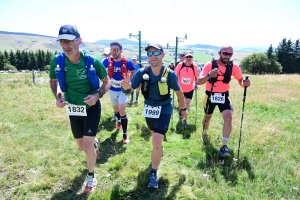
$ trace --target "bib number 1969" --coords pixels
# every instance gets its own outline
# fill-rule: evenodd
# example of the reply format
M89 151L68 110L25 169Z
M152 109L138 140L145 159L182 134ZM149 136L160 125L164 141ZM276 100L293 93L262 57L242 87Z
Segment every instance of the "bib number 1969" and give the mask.
M144 106L143 115L144 117L153 118L159 118L161 111L161 106L156 107L148 106L150 105L146 105Z

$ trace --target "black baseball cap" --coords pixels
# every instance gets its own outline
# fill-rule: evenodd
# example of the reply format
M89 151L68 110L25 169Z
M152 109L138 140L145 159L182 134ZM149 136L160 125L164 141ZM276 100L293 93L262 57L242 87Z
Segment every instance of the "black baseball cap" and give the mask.
M80 38L80 34L76 26L70 25L64 25L62 26L61 26L59 30L59 34L57 40L64 39L69 40L73 40L77 38Z
M157 49L162 51L163 53L163 49L162 45L158 44L149 44L145 49L145 51L148 51L150 47L153 47Z

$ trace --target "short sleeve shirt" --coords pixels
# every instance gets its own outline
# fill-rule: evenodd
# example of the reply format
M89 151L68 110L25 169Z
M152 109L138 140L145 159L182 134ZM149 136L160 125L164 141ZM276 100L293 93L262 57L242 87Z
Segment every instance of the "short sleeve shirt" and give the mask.
M219 69L217 81L218 79L218 81L214 83L214 86L212 92L220 92L220 93L229 91L230 87L230 84L223 83L224 75L226 70L226 66L218 65L218 71ZM243 76L240 68L238 65L234 63L232 69L232 75L235 79L239 80L243 78ZM211 62L207 62L203 68L200 74L200 76L204 76L212 70L212 62L210 61ZM211 90L211 82L210 84L208 80L206 83L206 90L209 91Z
M87 77L87 71L85 63L84 56L81 52L80 55L80 60L78 64L74 64L69 61L67 57L65 58L66 80L67 91L64 93L64 97L66 101L72 104L79 105L85 105L88 107L86 108L91 107L83 102L85 97L92 94L95 94L97 91L92 88ZM107 72L105 68L101 62L97 57L93 56L91 57L95 60L94 61L93 65L96 70L97 75L99 79L103 79L107 76ZM56 67L56 61L57 55L56 55L51 59L50 66L50 71L49 75L50 79L56 79L55 69Z
M162 109L161 114L172 114L172 110L173 106L171 103L172 99L171 95L167 100L161 101L160 99L160 95L158 86L158 82L160 79L162 75L164 67L163 69L162 67L160 74L157 76L154 75L151 69L151 67L150 66L148 70L149 72L150 82L149 95L149 99L145 99L145 104L152 106L162 106ZM168 76L167 82L169 87L175 91L181 90L180 89L180 87L178 83L177 76L174 72L174 71L170 70ZM131 81L131 85L133 89L135 89L139 87L139 86L143 81L143 77L145 68L142 68L134 75Z
M123 78L121 72L122 61L121 61L116 62L115 60L114 65L114 74L112 78L111 77L111 81L119 81L119 82L123 80ZM127 70L130 71L134 71L135 69L133 62L131 60L127 60L126 65ZM108 68L109 64L109 58L105 58L107 59L104 59L103 64L105 67L106 68ZM121 91L121 87L114 87L112 83L110 90L115 91Z

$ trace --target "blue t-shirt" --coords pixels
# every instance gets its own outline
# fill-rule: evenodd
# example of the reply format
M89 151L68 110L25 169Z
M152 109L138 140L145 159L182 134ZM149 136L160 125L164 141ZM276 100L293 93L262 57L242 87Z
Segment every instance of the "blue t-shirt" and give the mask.
M111 81L119 81L119 82L123 80L123 78L121 72L122 61L115 61L114 64L114 74L112 78L111 77ZM127 60L126 65L128 71L133 71L135 70L134 65L131 60ZM109 65L109 58L107 58L103 60L103 64L105 67L107 69ZM121 87L114 87L112 82L110 89L110 90L117 91L121 91Z
M160 74L156 77L152 72L151 66L150 68L149 66L148 73L149 71L150 82L149 95L149 99L145 99L145 104L152 106L162 106L161 114L172 114L173 105L171 103L172 99L171 95L167 100L161 101L160 99L160 95L158 86L158 82L160 79L162 75L164 67L163 69L162 67ZM174 72L170 70L168 75L167 82L168 86L175 91L181 90L179 85L177 76ZM143 80L144 70L146 68L141 68L136 72L131 81L131 87L134 89L138 88L140 84L141 84Z
M138 64L134 65L135 70L135 74L141 67L140 65L142 64L138 63L136 63Z

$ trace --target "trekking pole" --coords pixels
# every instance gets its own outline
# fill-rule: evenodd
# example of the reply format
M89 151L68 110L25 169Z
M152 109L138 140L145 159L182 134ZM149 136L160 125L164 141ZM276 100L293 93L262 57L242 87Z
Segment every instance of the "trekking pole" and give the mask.
M202 135L204 134L205 127L207 119L207 115L208 111L209 103L208 103L210 98L211 98L212 91L214 86L214 81L211 86L210 93L207 98L206 102L205 113L205 119L203 124L203 128Z
M172 116L172 124L173 122L174 109L175 105L174 104L174 91L173 89L172 98L173 103Z
M196 106L196 110L195 121L195 128L196 126L197 112L197 100L198 102L197 95L197 90L195 90L195 96L196 104L195 102Z
M246 95L247 87L244 87L243 101L242 114L241 120L240 131L239 141L238 148L238 156L237 158L239 161L240 147L241 140L242 130L243 117L244 113L244 108L246 97ZM247 77L246 75L245 80L248 80L248 76Z

